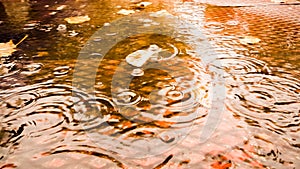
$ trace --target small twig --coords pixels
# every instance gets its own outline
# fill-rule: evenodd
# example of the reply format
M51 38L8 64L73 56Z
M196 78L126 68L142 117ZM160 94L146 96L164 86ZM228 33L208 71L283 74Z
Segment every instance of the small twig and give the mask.
M27 33L24 37L25 38L23 38L14 46L17 46L25 40L28 36L28 35Z

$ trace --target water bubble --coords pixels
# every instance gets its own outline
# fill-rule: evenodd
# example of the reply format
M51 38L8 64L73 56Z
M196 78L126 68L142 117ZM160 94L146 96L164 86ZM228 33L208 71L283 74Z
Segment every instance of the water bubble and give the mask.
M177 101L182 99L184 96L182 92L178 91L169 91L166 96L167 96L168 99L175 100Z
M110 26L110 23L104 23L103 27L104 26Z
M164 132L160 134L159 133L159 138L165 143L171 143L175 141L177 136L177 134L176 134L172 131L167 131L169 132Z
M59 66L61 67L56 67L54 70L53 74L58 77L59 76L63 76L68 74L69 73L70 67L68 66Z
M144 71L142 69L138 68L135 69L134 68L131 74L133 76L143 76L144 75Z

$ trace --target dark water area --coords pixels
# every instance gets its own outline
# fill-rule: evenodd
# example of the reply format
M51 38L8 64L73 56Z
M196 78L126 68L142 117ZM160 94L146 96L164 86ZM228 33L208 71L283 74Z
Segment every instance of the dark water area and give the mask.
M216 169L237 168L296 169L300 167L300 33L300 7L297 1L283 3L250 1L245 3L218 1L175 1L161 0L157 1L83 0L34 1L30 0L0 0L0 7L0 160L0 168L64 168L185 168Z

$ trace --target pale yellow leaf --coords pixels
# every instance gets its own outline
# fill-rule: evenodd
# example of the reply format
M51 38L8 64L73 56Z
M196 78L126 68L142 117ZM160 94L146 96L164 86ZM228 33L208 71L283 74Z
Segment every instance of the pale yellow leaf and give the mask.
M26 36L22 39L16 44L15 45L11 39L9 42L5 43L0 43L0 57L5 57L9 56L14 52L16 51L16 47L23 41L28 37L28 35L24 35Z
M87 15L83 16L80 16L70 17L63 19L66 21L70 24L78 24L89 21L90 19L91 18Z
M16 52L16 46L11 39L9 42L5 43L0 43L0 56L5 57L10 56L15 50Z
M251 44L255 44L260 42L261 40L259 38L251 36L246 36L240 39L240 43L245 44L243 45Z
M140 67L146 63L148 59L152 58L150 57L154 57L162 50L156 45L150 45L148 49L144 50L138 50L128 55L127 55L125 59L128 64L138 67Z

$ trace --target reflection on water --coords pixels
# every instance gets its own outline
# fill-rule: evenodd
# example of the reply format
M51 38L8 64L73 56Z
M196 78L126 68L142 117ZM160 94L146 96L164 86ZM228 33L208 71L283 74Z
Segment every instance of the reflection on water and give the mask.
M18 46L19 50L7 57L1 57L0 66L0 154L0 168L295 168L299 166L300 138L299 132L300 122L300 111L299 52L299 18L299 11L297 6L259 6L234 8L213 6L191 2L179 3L164 1L156 1L146 7L137 7L136 2L110 1L82 1L40 2L30 1L13 3L6 1L0 3L0 13L1 43L10 41L17 42L26 34L30 36ZM86 83L92 80L90 67L102 56L101 49L96 45L79 67L75 67L79 51L92 34L103 26L110 30L104 37L111 39L126 28L119 27L114 31L112 21L123 16L116 14L120 9L132 9L146 12L161 11L152 14L153 18L140 18L136 24L143 29L162 26L163 21L171 24L170 28L164 27L165 31L174 30L176 38L154 34L145 34L129 37L113 46L98 64L92 90ZM200 134L205 125L213 103L213 82L217 71L222 71L226 89L225 109L222 115L222 119L210 139L200 144ZM198 27L206 36L217 55L213 55L203 48L203 53L199 53L198 48L206 39L197 39L197 32L192 30ZM76 25L66 24L64 17L87 15L92 19L88 22ZM171 13L193 25L178 25L171 27L173 21L163 19ZM94 36L90 45L99 44L104 38ZM141 59L140 55L147 56L147 60L137 62L133 59ZM277 11L289 11L292 15L281 14ZM77 80L74 86L73 75L76 70ZM257 37L260 41L250 41L249 37ZM169 12L161 10L166 8Z

